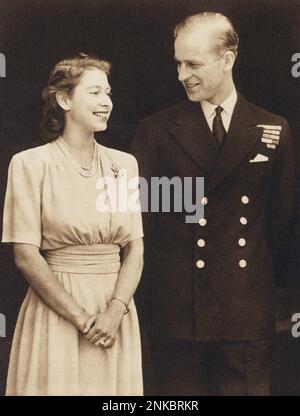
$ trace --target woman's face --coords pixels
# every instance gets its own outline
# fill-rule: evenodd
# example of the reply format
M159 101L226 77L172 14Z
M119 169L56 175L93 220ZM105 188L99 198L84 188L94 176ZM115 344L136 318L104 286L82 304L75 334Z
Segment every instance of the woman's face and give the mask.
M113 107L110 95L111 89L106 74L102 71L96 68L92 68L84 71L77 86L73 90L72 94L68 99L68 108L65 113L66 123L89 132L104 131L107 127L107 122Z

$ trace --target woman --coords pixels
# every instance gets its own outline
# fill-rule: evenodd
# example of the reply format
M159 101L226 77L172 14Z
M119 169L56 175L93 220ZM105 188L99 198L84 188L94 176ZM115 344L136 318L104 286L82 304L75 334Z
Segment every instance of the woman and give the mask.
M142 272L143 253L141 213L136 210L116 210L109 198L103 198L103 190L99 185L99 180L118 189L124 171L129 179L138 176L137 163L132 155L99 145L94 138L94 132L105 130L112 109L111 92L107 77L111 66L106 62L80 53L76 58L63 60L57 64L51 74L48 85L42 93L45 102L43 126L54 139L41 146L16 154L10 164L4 214L3 242L13 243L16 264L30 285L17 321L10 359L6 395L142 395L141 353L139 327L133 296ZM100 209L99 198L106 201L106 209Z

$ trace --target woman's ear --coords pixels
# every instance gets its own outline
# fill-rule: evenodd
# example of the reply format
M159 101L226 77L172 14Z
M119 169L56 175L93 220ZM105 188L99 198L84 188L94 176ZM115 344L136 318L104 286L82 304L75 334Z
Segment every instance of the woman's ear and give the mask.
M70 109L70 99L67 93L60 91L59 90L56 94L56 98L57 102L61 108L65 111L69 111Z

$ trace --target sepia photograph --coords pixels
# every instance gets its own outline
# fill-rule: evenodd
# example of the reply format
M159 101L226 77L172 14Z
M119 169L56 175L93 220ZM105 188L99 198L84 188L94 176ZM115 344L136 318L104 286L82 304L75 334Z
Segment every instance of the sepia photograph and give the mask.
M300 396L300 0L0 0L0 166L1 177L0 310L0 396L64 396L129 397L125 403L106 401L101 410L138 411L131 397L172 397L173 402L147 402L150 410L198 410L198 402L176 402L176 397L237 396Z

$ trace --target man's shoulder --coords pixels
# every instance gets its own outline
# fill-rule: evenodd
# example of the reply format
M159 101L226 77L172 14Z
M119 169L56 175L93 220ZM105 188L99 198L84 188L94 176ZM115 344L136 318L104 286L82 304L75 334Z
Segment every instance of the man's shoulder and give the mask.
M248 101L250 108L255 120L256 120L257 124L266 125L275 125L286 126L288 123L286 119L282 116L275 113L273 113L255 104Z
M146 117L141 120L140 124L144 124L163 123L170 122L175 118L177 114L187 107L189 104L189 100L185 100L178 103L150 115Z

